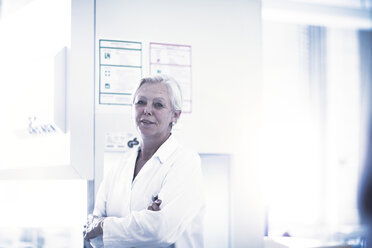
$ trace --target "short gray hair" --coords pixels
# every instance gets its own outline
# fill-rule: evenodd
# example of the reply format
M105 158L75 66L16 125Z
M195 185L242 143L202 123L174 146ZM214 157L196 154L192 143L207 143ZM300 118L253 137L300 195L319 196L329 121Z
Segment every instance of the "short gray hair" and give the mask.
M158 75L142 78L138 87L133 95L133 104L135 99L137 95L139 90L142 86L143 85L147 83L159 83L163 84L167 87L171 104L172 108L173 111L178 110L182 110L182 107L183 101L181 89L178 83L175 79L164 74L158 74Z

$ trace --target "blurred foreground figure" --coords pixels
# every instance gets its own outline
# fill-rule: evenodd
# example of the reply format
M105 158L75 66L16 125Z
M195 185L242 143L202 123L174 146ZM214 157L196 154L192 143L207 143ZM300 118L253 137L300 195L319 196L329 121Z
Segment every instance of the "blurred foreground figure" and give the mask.
M367 224L368 228L367 233L366 248L372 248L372 189L372 120L369 122L367 146L365 153L364 167L361 178L361 182L359 194L359 206L361 218L363 224Z

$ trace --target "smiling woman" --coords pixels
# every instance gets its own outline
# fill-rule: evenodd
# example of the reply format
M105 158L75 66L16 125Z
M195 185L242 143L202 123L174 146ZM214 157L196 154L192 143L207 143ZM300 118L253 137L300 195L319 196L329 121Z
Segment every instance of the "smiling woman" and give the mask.
M135 117L136 125L141 133L142 139L149 139L154 138L164 142L169 136L173 123L176 123L181 114L181 110L173 110L166 85L159 83L154 83L150 84L146 84L142 85L136 95L135 102Z
M197 247L203 247L203 227L204 203L203 184L200 158L198 154L182 146L171 133L172 127L177 121L181 115L182 99L180 88L176 81L164 75L142 79L134 95L133 107L134 121L141 138L139 150L125 153L121 162L109 172L103 181L97 194L93 218L90 218L85 231L85 239L90 241L96 247L121 247L125 246L146 247Z

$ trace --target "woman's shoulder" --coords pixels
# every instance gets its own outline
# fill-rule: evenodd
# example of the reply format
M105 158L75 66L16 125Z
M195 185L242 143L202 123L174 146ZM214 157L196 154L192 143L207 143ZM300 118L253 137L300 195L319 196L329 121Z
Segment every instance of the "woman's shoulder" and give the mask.
M177 149L175 156L175 160L181 163L182 164L188 164L188 166L194 165L195 166L199 167L201 164L201 160L199 155L193 148L186 145L180 143Z
M188 144L180 136L176 134L174 136L173 133L169 140L169 144L170 150L173 150L174 154L176 154L177 157L181 157L184 158L184 157L192 159L200 159L198 154L194 149L193 147Z

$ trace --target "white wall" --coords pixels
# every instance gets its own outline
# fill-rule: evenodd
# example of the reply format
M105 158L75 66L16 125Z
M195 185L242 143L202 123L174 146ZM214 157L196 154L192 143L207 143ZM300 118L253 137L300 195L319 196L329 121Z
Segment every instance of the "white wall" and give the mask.
M259 165L262 89L261 76L261 4L259 0L244 1L240 0L229 1L225 0L215 1L173 1L169 0L151 1L132 1L96 0L96 54L98 50L99 39L108 39L143 42L143 75L149 74L148 49L149 42L159 42L192 45L192 79L193 113L183 114L177 134L182 141L201 153L231 153L233 162L231 167L233 197L232 202L232 247L262 247L263 225L263 214L261 205L258 169ZM95 178L98 186L102 176L104 156L103 152L104 138L105 132L132 131L130 107L99 105L97 101L98 91L98 75L96 70L95 154ZM95 65L98 69L98 60Z

